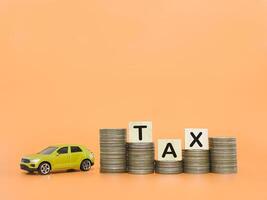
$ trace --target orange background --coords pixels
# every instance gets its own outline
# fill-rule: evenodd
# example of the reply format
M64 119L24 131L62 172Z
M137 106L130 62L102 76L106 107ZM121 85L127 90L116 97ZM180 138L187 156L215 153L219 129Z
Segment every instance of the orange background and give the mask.
M137 0L133 1L121 0L78 0L74 1L58 0L0 0L0 175L0 199L119 199L250 199L267 199L266 185L267 153L266 119L267 109L267 0L231 0L219 1L197 0L181 1ZM183 127L209 127L209 135L235 135L238 139L238 155L239 173L235 175L190 175L186 174L169 176L159 175L136 176L127 174L113 175L99 173L99 160L89 173L58 173L47 176L35 176L27 175L19 169L19 162L22 155L36 152L49 145L61 143L79 143L88 146L98 155L98 129L106 127L128 127L128 122L137 120L153 120L153 139L174 137L183 138Z

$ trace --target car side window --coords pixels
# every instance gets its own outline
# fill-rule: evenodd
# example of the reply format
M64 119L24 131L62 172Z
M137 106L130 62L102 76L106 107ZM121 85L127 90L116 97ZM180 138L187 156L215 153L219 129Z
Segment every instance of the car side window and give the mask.
M60 154L64 154L68 153L68 147L63 147L61 148L56 152Z
M82 152L81 148L77 146L71 146L71 153L80 152Z

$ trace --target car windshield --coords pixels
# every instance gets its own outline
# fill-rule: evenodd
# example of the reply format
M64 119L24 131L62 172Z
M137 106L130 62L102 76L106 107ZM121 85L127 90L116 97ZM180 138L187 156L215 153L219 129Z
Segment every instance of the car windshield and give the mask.
M47 147L47 148L38 153L39 154L49 155L50 154L54 152L57 148L58 147Z

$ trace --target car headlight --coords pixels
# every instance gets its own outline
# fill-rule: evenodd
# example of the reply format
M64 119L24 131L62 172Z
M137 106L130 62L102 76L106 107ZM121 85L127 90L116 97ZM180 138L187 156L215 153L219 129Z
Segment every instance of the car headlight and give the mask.
M91 159L92 158L94 158L94 153L92 151L90 154Z
M31 160L31 163L36 163L40 161L40 159L35 159Z

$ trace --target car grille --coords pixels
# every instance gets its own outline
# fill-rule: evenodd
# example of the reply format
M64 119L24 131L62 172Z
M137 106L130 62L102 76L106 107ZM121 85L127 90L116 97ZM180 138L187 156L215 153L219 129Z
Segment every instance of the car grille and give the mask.
M30 160L28 159L22 158L21 161L23 163L30 163Z

